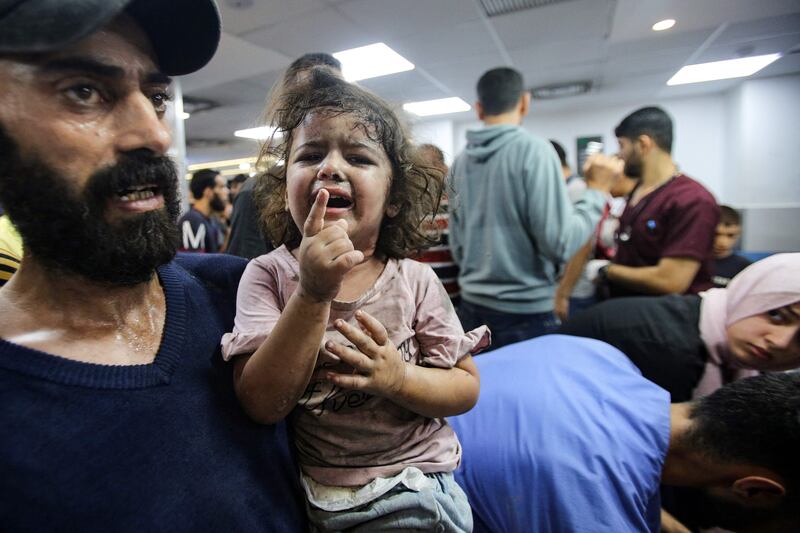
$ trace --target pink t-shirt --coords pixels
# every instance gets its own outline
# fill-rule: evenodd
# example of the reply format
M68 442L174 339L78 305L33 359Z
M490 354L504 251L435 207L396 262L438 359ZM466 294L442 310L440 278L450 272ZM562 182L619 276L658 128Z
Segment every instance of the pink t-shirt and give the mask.
M453 431L444 419L426 417L412 412L384 398L335 386L324 378L324 372L340 364L323 347L328 340L349 343L332 325L338 318L356 326L355 311L361 309L372 315L386 327L389 337L405 361L424 366L451 368L464 356L475 353L489 344L489 330L483 326L465 334L444 288L429 266L408 259L389 260L376 283L355 302L334 301L314 372L304 394L290 416L298 457L304 472L319 483L336 486L362 486L375 478L394 475L411 465L427 473L453 471L460 461L460 445ZM254 259L245 270L239 288L234 330L222 337L222 354L227 361L236 355L253 353L269 335L299 281L299 263L283 245L271 253Z

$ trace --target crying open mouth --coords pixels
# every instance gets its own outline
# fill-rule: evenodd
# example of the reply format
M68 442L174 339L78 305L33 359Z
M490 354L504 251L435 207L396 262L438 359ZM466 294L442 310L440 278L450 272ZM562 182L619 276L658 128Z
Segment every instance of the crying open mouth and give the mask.
M337 196L332 196L328 199L327 206L329 208L348 208L352 206L352 201L346 198Z

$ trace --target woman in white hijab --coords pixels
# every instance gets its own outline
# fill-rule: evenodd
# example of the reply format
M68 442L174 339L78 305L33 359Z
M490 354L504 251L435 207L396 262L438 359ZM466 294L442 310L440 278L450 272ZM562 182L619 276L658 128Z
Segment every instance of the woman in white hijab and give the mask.
M623 298L607 301L576 315L560 329L560 333L599 339L617 347L635 363L646 377L672 393L672 402L689 400L692 396L706 395L726 383L762 371L778 371L800 367L800 253L774 255L753 264L737 275L725 289L712 289L699 295L675 295L651 297Z

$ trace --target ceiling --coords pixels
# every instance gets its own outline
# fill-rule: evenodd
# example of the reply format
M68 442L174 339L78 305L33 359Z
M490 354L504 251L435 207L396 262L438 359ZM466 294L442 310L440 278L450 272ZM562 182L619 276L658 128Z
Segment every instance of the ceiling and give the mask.
M194 113L185 123L188 157L191 163L233 155L252 155L256 142L234 138L232 131L258 125L266 93L292 60L308 52L334 52L382 41L416 65L414 70L358 82L395 104L453 96L474 103L476 79L489 68L508 65L522 72L529 87L589 79L593 89L586 95L534 102L533 113L544 113L726 91L742 80L731 80L671 87L665 83L682 65L778 52L786 55L757 74L758 78L800 72L800 0L219 0L224 32L218 53L205 69L180 79L184 97L214 101L218 108ZM667 17L677 19L676 27L664 32L652 32L652 24ZM487 16L486 7L535 6L496 16ZM474 120L474 111L439 116L457 121Z

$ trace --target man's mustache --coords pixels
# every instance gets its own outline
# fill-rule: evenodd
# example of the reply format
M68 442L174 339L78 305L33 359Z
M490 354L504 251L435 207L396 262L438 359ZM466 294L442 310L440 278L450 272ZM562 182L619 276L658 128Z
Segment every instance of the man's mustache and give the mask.
M156 187L161 194L167 194L175 188L177 181L177 169L174 163L168 156L158 156L143 152L122 154L114 165L107 167L96 172L90 177L86 185L86 193L88 197L98 201L104 201L113 196L118 195L129 189L146 186Z

